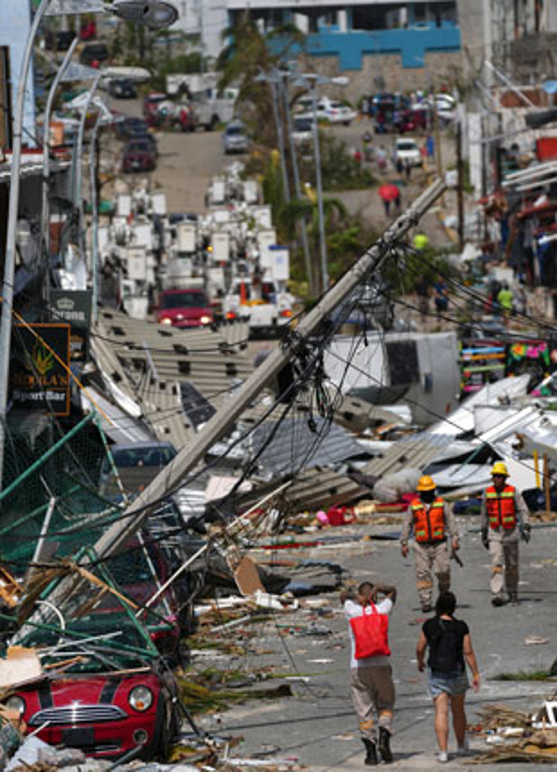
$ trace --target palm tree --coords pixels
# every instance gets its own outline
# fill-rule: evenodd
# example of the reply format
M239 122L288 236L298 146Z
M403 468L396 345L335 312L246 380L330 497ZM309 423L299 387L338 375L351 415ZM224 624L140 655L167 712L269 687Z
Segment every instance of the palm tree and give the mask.
M307 278L313 295L313 288L320 286L320 240L319 217L317 199L315 195L310 195L304 199L298 199L288 202L279 210L277 219L278 225L288 240L293 240L296 235L296 228L301 225L307 229L311 254L313 274ZM332 247L336 258L338 251L337 247L342 234L346 233L347 229L342 226L346 224L347 212L343 203L338 198L324 198L323 203L325 223L326 239L328 246L328 253Z
M242 109L244 119L254 130L260 142L268 147L274 147L276 139L271 92L268 84L256 80L256 76L263 72L268 72L279 65L293 44L303 45L304 35L292 26L279 27L264 35L260 31L255 21L245 17L241 22L223 31L223 38L229 42L221 52L217 60L216 68L221 74L218 84L220 90L234 83L239 89L238 102Z

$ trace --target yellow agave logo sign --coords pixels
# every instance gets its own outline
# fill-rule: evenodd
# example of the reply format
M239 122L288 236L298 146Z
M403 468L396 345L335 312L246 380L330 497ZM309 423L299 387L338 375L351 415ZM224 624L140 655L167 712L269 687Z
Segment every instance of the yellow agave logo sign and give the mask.
M52 369L56 361L53 352L48 350L41 342L37 342L33 348L31 355L28 358L27 368L35 375L42 379L45 378Z

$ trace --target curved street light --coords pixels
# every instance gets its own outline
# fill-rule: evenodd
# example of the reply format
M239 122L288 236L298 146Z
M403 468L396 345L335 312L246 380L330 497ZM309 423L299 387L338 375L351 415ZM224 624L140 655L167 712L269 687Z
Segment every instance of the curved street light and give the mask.
M44 15L61 15L89 13L112 13L122 19L157 29L173 24L178 19L178 13L175 7L166 0L145 0L141 3L136 0L117 0L110 5L93 0L42 0L35 13L24 51L18 83L16 106L14 113L13 124L12 158L2 297L2 310L0 336L0 488L2 481L4 450L5 424L9 381L9 372L11 341L11 319L13 304L13 293L15 266L17 226L19 202L23 122L26 85L35 38Z

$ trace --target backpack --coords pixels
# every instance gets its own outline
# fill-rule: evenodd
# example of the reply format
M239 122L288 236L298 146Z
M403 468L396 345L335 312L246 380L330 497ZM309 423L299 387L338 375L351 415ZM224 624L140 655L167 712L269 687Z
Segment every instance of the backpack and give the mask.
M430 651L428 664L433 671L442 672L454 672L463 669L462 657L463 639L456 633L455 629L450 629L444 625L442 619L438 618L436 619L439 628L433 638L429 641Z

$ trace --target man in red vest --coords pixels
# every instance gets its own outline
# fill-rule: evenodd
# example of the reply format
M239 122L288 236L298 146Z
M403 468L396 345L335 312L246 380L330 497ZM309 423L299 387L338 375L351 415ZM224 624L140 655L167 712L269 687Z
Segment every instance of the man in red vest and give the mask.
M504 586L512 605L518 604L519 556L519 535L528 544L530 537L529 511L522 497L514 487L507 484L508 472L505 462L496 462L492 469L493 484L484 492L481 505L481 533L483 546L490 551L492 566L491 591L492 595L492 605L497 607L505 605Z
M459 548L459 534L453 514L444 500L436 494L436 486L431 477L425 475L420 478L417 488L418 496L411 501L401 536L401 548L403 556L407 557L409 551L408 542L411 530L414 530L415 545L414 549L417 587L422 610L425 614L432 610L432 593L433 587L432 568L437 579L440 593L448 591L450 587L450 557L447 546L448 535L451 540L451 549L456 552Z

